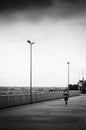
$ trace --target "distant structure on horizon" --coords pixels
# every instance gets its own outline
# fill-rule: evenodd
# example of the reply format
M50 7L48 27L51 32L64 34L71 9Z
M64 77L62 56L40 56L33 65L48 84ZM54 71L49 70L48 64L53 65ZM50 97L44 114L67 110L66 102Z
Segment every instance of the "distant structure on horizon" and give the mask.
M86 79L85 81L83 77L82 80L79 80L78 85L79 85L79 89L81 92L82 93L86 93Z

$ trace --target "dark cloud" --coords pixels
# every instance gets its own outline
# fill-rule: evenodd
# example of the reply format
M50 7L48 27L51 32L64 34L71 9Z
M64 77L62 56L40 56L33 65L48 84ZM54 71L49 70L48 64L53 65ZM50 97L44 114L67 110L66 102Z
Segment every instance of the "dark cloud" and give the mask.
M32 7L43 8L45 8L52 5L52 0L1 0L0 3L0 11L11 10L16 10L17 9L18 10Z
M32 22L39 21L44 17L48 17L53 19L58 20L66 18L66 19L78 14L84 10L86 13L86 1L84 0L1 0L0 3L0 16L3 21L14 21L20 18L22 18L28 20Z
M63 2L74 3L78 2L78 0L60 0L58 1Z
M61 2L74 3L72 4L77 3L82 3L86 1L84 0L58 0Z
M81 4L81 6L85 4L86 2L86 0L0 0L0 11L11 10L18 10L32 7L35 8L46 8L52 6L56 3L59 2L57 3L62 3L63 4L64 3L77 4L75 5L80 4Z
M0 9L1 11L13 9L13 10L18 9L23 9L32 7L41 8L46 8L53 5L54 2L55 4L55 0L0 0ZM86 0L56 0L57 2L66 3L64 2L69 3L74 3L72 4L77 3L79 3L77 2L82 3Z

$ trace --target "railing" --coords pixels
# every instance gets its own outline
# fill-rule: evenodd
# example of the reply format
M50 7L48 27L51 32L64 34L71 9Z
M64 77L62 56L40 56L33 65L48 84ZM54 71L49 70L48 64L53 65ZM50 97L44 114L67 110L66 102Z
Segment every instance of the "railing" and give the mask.
M31 103L30 102L30 95L9 95L7 96L0 96L0 108L3 108L17 106L27 104ZM32 101L33 103L43 101L56 99L63 98L63 91L57 91L59 92L55 92L43 94L33 94L32 99ZM80 94L80 92L78 91L70 91L69 94L69 96L79 96Z

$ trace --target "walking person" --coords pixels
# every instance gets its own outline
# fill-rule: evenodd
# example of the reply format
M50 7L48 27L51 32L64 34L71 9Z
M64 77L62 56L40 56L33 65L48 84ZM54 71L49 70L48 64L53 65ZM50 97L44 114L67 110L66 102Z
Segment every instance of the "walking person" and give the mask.
M64 101L65 101L65 105L69 104L68 103L69 93L68 89L65 89L63 93Z

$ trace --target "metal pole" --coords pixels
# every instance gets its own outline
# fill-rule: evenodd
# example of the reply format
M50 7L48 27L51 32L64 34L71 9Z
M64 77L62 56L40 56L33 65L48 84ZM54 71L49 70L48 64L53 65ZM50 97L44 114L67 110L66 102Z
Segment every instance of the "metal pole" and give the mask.
M27 42L30 44L30 104L32 104L32 45L35 43L32 43L32 42L28 40Z
M32 104L32 44L30 44L30 104Z
M68 91L69 89L69 64L71 63L67 62L68 66Z

